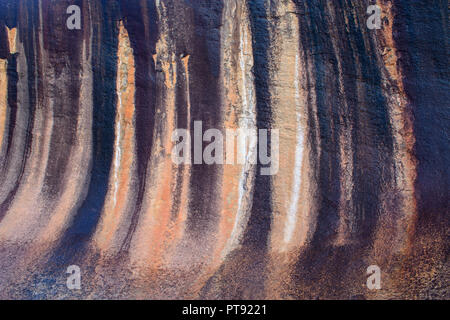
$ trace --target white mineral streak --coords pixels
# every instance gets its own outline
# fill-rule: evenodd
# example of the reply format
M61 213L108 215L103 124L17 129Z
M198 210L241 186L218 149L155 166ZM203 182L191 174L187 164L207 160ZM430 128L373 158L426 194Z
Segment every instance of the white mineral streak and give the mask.
M239 43L239 63L241 74L241 86L240 90L242 102L242 109L238 118L239 128L251 132L250 138L245 144L245 150L241 150L245 156L245 163L243 164L239 178L238 191L238 203L232 230L222 255L223 258L230 252L238 246L249 219L251 211L252 190L252 186L255 174L255 165L252 161L256 155L257 150L256 127L256 100L254 84L254 78L252 73L253 61L253 57L250 33L249 20L248 13L244 3L243 8L245 14L241 16L245 19L240 24L239 32L240 36ZM244 146L240 145L241 149Z
M295 60L295 78L294 82L295 90L295 103L297 126L295 154L295 162L294 167L291 198L286 221L284 237L284 243L289 243L290 242L297 223L297 215L300 192L302 173L302 166L304 154L305 131L302 122L302 116L300 100L299 73L300 69L299 58L299 54L297 54Z

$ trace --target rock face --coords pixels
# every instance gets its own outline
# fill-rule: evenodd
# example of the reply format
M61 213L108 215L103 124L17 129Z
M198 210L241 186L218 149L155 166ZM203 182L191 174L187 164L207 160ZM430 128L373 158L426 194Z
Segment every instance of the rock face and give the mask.
M5 0L0 3L0 246L0 298L97 298L178 299L183 298L228 299L365 299L416 298L449 299L449 174L449 45L447 1L361 0L74 0ZM172 156L177 143L172 136L175 129L185 129L194 144L200 120L203 131L236 129L280 131L278 140L272 135L268 143L279 146L278 171L272 175L261 174L262 164L247 161L261 149L252 138L243 150L244 163L207 164L195 158L195 145L189 145L192 163L175 163ZM80 291L66 288L67 266L78 265L83 273ZM381 290L368 290L366 269L373 264L381 269ZM367 6L375 4L381 9L381 29L367 28ZM76 4L80 9L80 29L67 28L68 6ZM201 151L210 143L200 140ZM225 150L228 156L239 146Z

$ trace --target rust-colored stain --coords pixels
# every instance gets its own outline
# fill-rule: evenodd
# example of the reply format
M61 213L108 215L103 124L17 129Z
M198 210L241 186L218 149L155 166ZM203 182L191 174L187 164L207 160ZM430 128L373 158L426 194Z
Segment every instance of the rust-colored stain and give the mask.
M134 168L135 164L135 134L134 130L135 126L134 122L135 118L135 66L134 57L127 31L121 22L119 26L118 63L117 89L118 100L116 120L115 147L113 158L113 166L110 176L110 188L105 205L105 209L101 224L101 228L97 231L96 241L102 250L108 251L109 247L113 245L112 241L114 236L118 231L120 225L124 223L123 219L129 209L127 206L131 200L135 172Z

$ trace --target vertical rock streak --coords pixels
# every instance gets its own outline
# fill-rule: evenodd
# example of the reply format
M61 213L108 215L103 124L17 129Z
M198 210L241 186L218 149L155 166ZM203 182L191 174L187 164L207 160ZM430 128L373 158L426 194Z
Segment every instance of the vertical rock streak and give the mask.
M8 139L8 135L5 133L8 128L8 115L10 111L8 105L8 80L7 76L8 66L8 57L5 57L5 59L0 59L0 124L0 155L4 156L5 152L5 140ZM8 46L9 54L11 55L16 53L16 42L17 28L10 28L6 27L6 36L8 40Z
M299 74L299 55L296 53L295 60L295 78L294 82L295 90L295 102L297 126L295 152L295 159L293 176L294 176L292 187L292 193L285 227L284 240L285 243L289 243L292 238L295 226L297 222L297 217L298 203L300 194L302 163L304 154L304 131L302 127L302 115L300 109L301 108L300 101Z
M156 44L156 52L153 57L157 72L157 103L153 148L149 162L147 182L148 189L146 190L143 208L144 214L138 224L135 235L132 240L131 258L133 262L140 267L149 270L148 266L159 267L164 266L167 262L168 252L173 249L175 237L182 226L178 225L183 221L172 220L172 208L174 203L177 166L172 162L170 153L173 148L172 134L177 127L176 109L178 82L180 63L179 58L176 54L174 40L171 29L170 7L166 1L157 2L157 10L159 27L158 34L159 38Z
M7 89L8 85L7 74L7 68L8 64L7 59L0 59L0 117L0 155L4 155L3 149L5 133L7 126L8 104L8 94ZM2 164L3 166L3 161Z
M399 197L398 209L401 213L400 218L396 223L396 233L395 251L409 250L417 218L417 207L415 189L416 175L417 177L416 159L414 155L415 139L410 101L408 100L403 83L405 77L402 73L401 67L399 63L399 53L394 38L393 24L395 19L393 10L394 10L392 1L377 1L378 5L382 8L383 15L384 27L380 33L379 44L382 58L385 86L385 94L387 99L390 123L393 141L393 173L394 177L393 184L396 191Z
M51 67L47 63L48 59L44 48L43 39L44 22L42 8L42 1L38 1L37 49L42 59L39 60L36 72L47 80L39 83L42 87L37 87L37 80L35 80L35 84L37 100L32 131L32 138L30 149L30 154L26 161L24 174L20 182L19 187L0 228L0 236L15 241L30 241L35 238L39 229L37 226L42 223L42 219L48 218L47 214L42 212L43 204L42 192L46 173L45 168L46 168L49 155L52 132L54 122L53 101L43 96L39 90L48 90L55 85L54 73ZM17 219L17 216L21 216L25 220Z
M415 4L411 10L402 0L376 0L382 11L382 29L366 29L366 2L339 1L249 0L191 1L169 0L80 0L81 30L69 30L66 26L68 0L6 1L0 8L0 230L0 297L72 297L73 293L52 285L63 282L61 268L78 263L84 271L83 297L189 298L328 298L426 296L436 289L434 275L445 273L446 221L422 204L437 202L436 208L443 207L439 199L427 199L438 194L445 200L447 195L439 189L428 191L430 177L444 176L436 184L445 185L444 160L435 157L449 146L435 127L448 116L448 109L421 111L430 101L442 101L442 97L431 96L446 86L441 54L446 50L407 45L428 43L419 36L428 33L415 26L419 8L433 27L446 25L446 2L432 9ZM202 120L203 131L214 127L224 133L224 164L174 164L171 155L176 142L171 139L175 129L186 129L194 139L195 121ZM279 130L279 170L275 175L259 179L257 126ZM368 265L379 264L383 270L383 292L370 293L360 283ZM415 90L428 80L435 86L421 98ZM244 144L230 134L240 129L251 134ZM29 278L37 293L29 293ZM417 75L428 75L437 79L419 79ZM418 66L406 64L410 61L421 62ZM433 38L444 40L446 33Z
M218 246L222 259L240 244L240 240L247 225L250 213L253 190L253 184L256 168L255 164L251 161L252 157L256 157L257 140L251 137L256 137L256 121L254 79L252 74L253 60L252 44L249 39L251 35L248 12L247 2L233 1L226 1L223 10L224 32L222 36L222 56L223 62L222 79L225 90L223 105L224 129L246 130L251 133L244 146L238 142L234 150L227 150L226 159L232 156L237 165L225 165L223 171L223 183L222 194L223 208L219 227ZM236 153L244 154L244 164L237 164ZM237 52L228 55L229 48L236 48ZM239 25L234 24L236 19L240 20Z
M301 44L299 40L301 24L296 14L295 2L290 1L277 3L273 2L267 9L273 26L269 32L271 41L270 58L273 69L270 75L271 100L274 122L273 127L280 130L280 144L279 148L280 156L279 172L272 177L273 183L273 199L274 211L271 232L271 245L273 252L291 252L305 244L314 227L314 219L311 213L312 200L315 196L310 189L311 163L308 158L311 149L308 124L308 107L310 103L307 90L307 62L301 50ZM275 256L274 263L279 258Z
M336 28L337 23L336 12L329 1L327 7L331 14L331 39L335 57L337 58L338 80L339 95L343 96L343 111L339 116L343 125L339 132L340 180L339 218L336 240L336 245L343 245L351 242L352 234L354 230L356 221L355 220L353 200L353 189L354 185L353 176L354 169L353 134L353 125L351 119L352 111L345 96L346 92L344 74L341 57L342 55L340 47L338 43L339 36L338 35L339 31ZM345 27L348 28L348 21ZM357 61L358 57L353 57Z

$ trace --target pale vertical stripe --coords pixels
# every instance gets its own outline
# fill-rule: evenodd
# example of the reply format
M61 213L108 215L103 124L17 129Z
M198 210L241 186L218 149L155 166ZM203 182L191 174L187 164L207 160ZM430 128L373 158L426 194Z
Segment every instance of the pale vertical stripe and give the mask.
M241 82L242 110L240 115L238 115L240 129L248 130L256 136L257 132L256 123L256 100L254 84L254 80L252 72L253 62L253 51L251 43L251 36L248 13L244 8L245 15L243 15L244 21L240 26L239 60L241 76ZM222 254L223 258L230 252L238 246L249 219L251 211L252 190L255 173L255 165L251 163L251 159L256 155L257 149L257 139L250 138L248 142L245 146L247 150L243 150L246 160L242 167L239 178L238 189L238 203L233 227L229 238Z
M297 221L297 216L298 204L300 196L300 190L302 171L302 167L304 148L305 133L303 127L300 100L299 75L300 70L299 57L298 53L295 58L295 75L294 79L295 93L295 103L297 126L295 153L295 160L294 167L291 198L287 215L284 237L284 242L288 243L291 241Z

